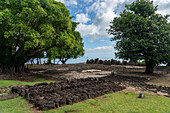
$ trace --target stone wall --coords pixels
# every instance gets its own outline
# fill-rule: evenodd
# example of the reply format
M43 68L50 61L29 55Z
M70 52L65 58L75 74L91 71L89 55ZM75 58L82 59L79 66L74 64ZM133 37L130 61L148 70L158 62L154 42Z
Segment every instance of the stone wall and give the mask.
M125 87L127 87L131 86L142 91L147 91L156 93L160 92L165 95L163 96L170 97L170 87L163 86L159 86L146 84L146 82L152 80L150 79L140 77L120 76L116 76L112 75L114 76L110 76L99 78L88 78L82 79L64 80L60 82L50 83L51 84L46 83L42 83L36 84L33 86L27 86L29 85L18 87L12 87L12 92L18 93L19 95L24 97L36 107L38 107L40 111L41 110L47 110L64 106L65 105L71 105L74 103L81 102L81 101L93 98L104 95L105 94L119 91L125 89Z
M22 87L14 87L12 88L12 92L18 93L19 95L24 97L28 100L41 110L47 110L60 107L66 105L71 105L74 103L76 103L85 100L90 99L109 93L119 91L125 89L125 87L121 86L118 85L120 84L116 84L111 80L113 79L108 79L111 77L104 77L102 78L88 78L82 79L66 80L61 82L49 83L51 84L45 83L36 84L33 86L27 86L29 85Z
M89 61L89 59L85 62L88 64L98 64L111 65L129 65L136 66L134 65L141 66L146 66L143 64L136 63L132 61L126 62L128 61L121 61L123 62L112 59L110 60L103 60L105 61L98 59L100 58L95 58L97 59L90 59Z

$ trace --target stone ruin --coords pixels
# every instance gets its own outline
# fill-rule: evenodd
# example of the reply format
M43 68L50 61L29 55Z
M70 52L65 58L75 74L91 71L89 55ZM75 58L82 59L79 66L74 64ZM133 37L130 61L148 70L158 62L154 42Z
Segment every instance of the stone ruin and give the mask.
M100 78L85 78L69 80L64 79L59 82L52 83L40 83L36 84L33 86L25 85L27 86L22 86L12 87L12 92L15 93L19 94L19 96L25 97L27 100L40 110L47 110L56 108L61 107L65 105L71 105L88 99L92 99L99 96L109 93L120 91L126 88L127 87L131 86L141 90L142 91L148 91L156 93L159 92L163 93L165 97L170 97L170 87L162 86L151 85L144 83L148 81L150 81L146 78L125 76L118 76L110 75L112 76L108 76Z
M105 94L119 91L125 89L125 87L118 84L116 84L112 81L111 77L104 77L102 78L85 78L69 80L66 80L59 82L52 83L52 81L50 84L46 83L42 83L36 84L33 86L25 85L27 86L17 87L12 87L12 92L18 93L19 95L20 96L25 97L30 103L34 104L34 106L39 108L39 110L47 110L56 108L61 107L65 105L71 105L75 103L83 101L83 100L92 99L96 97L101 96Z
M98 64L111 65L129 65L133 66L137 65L138 66L146 66L143 64L137 64L133 61L128 61L130 62L125 61L121 61L123 62L112 59L110 60L103 60L105 61L98 59L100 58L95 58L97 59L89 59L91 60L87 59L86 63L89 64Z

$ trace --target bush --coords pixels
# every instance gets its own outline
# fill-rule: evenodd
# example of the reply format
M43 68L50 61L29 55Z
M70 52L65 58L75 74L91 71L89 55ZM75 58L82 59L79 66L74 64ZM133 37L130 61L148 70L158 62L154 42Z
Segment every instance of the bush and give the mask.
M144 61L142 62L138 62L137 65L140 66L145 66L146 65Z

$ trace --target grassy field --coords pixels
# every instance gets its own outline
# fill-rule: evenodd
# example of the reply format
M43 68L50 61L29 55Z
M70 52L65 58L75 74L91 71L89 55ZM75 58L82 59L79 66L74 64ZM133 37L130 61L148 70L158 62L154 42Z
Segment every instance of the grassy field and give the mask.
M0 80L0 87L9 86L22 85L33 85L37 83L45 82L50 83L50 82L54 82L56 81L51 81L43 79L35 79L34 82L24 82L20 81L8 80Z
M31 113L31 109L28 105L28 102L24 99L22 97L18 97L18 98L6 100L4 101L0 101L0 113Z
M167 98L159 96L146 94L144 99L139 99L137 94L135 94L132 92L125 93L123 92L118 92L120 93L116 93L108 94L104 96L106 98L98 99L89 99L88 101L82 102L67 106L65 106L60 109L54 110L44 111L44 113L69 113L73 112L78 113L170 113L170 98ZM24 99L20 97L18 98L9 100L1 101L0 102L0 113L32 113L31 109L28 105L28 102Z

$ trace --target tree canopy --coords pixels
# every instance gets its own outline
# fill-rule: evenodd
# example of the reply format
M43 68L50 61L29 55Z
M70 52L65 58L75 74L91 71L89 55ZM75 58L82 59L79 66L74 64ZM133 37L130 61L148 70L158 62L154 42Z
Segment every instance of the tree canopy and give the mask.
M23 71L24 67L24 63L33 58L38 54L48 50L49 49L55 47L59 48L65 46L69 45L68 46L72 45L72 42L75 41L75 37L73 31L72 23L70 18L70 14L69 12L63 3L55 1L56 0L1 0L0 3L0 59L0 68L7 71L14 72L19 72Z
M136 1L129 5L124 6L127 8L120 14L120 17L115 17L111 22L110 29L107 30L109 34L115 36L110 40L113 41L117 41L115 49L119 51L115 54L118 58L122 58L128 60L133 60L135 61L144 59L146 64L146 68L145 73L153 73L154 67L156 64L161 63L167 63L170 57L170 27L168 21L167 22L169 16L168 15L164 16L160 14L156 14L156 13L158 6L154 7L153 5L153 1L145 0L136 0Z
M71 45L66 45L60 48L55 47L48 50L47 52L47 56L49 59L49 61L52 59L56 58L64 64L65 64L66 61L71 58L75 58L74 59L84 55L84 43L82 42L83 40L79 32L75 31L76 28L78 24L77 22L72 22L72 31L73 35L74 36L70 35L75 38L70 44ZM70 37L69 34L68 37Z

